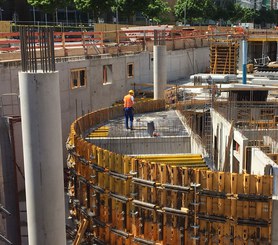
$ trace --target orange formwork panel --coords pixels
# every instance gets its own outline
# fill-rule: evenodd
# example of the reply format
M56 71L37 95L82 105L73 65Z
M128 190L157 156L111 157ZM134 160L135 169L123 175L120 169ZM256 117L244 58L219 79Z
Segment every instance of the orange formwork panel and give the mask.
M255 236L260 245L271 240L272 186L272 176L258 176L247 174L216 172L209 170L196 170L176 165L162 164L113 153L95 146L78 136L83 129L78 126L72 126L70 134L74 139L69 141L70 146L75 145L69 152L69 159L70 167L76 169L72 173L69 189L78 192L70 196L71 200L77 198L81 206L96 215L92 220L92 225L88 228L90 233L94 234L97 238L107 244L136 244L132 239L138 238L164 245L169 244L196 244L192 238L193 232L200 237L199 244L203 242L207 244L252 244ZM75 219L80 219L83 212L78 205L72 208L72 212ZM103 110L99 110L95 120L107 120L109 116L103 114ZM190 183L199 183L200 185L196 193ZM92 113L87 119L90 125L94 124ZM198 208L192 208L192 202L199 202ZM199 228L191 228L193 224L198 224ZM135 206L135 200L143 203ZM142 106L139 110L145 110Z

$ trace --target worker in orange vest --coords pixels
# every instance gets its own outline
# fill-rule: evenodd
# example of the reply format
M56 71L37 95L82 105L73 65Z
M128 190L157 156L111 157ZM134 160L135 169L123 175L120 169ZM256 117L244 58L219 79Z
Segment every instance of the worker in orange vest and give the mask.
M134 110L133 106L134 104L134 92L133 90L129 90L128 94L125 96L124 97L124 105L125 119L125 123L126 129L130 129L133 130L133 126ZM129 119L130 121L130 126L129 128L128 121Z

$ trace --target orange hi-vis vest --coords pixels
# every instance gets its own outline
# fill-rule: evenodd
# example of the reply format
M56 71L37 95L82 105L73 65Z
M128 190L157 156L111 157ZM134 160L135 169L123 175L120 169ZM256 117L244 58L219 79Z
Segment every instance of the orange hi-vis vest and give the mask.
M134 97L129 94L125 96L124 99L124 108L128 108L132 107L134 103L133 98Z

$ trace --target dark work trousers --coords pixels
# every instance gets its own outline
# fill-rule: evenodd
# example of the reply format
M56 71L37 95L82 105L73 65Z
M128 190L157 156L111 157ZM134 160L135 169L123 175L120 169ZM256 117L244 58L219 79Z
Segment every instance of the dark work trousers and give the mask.
M133 108L131 107L127 107L129 108L124 108L125 116L125 125L127 129L129 128L128 124L128 120L130 120L130 128L133 128L133 118L134 120L133 112Z

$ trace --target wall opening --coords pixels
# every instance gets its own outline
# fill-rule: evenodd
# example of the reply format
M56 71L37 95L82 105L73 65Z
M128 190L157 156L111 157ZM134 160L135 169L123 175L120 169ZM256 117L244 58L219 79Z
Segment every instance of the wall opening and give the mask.
M103 84L111 84L112 82L112 65L104 65L103 68Z
M81 87L85 87L87 82L86 74L86 70L85 68L82 68L78 69L74 69L70 70L71 74L71 89L75 89Z
M132 63L128 63L127 66L127 77L129 78L133 78L134 76L134 64Z

